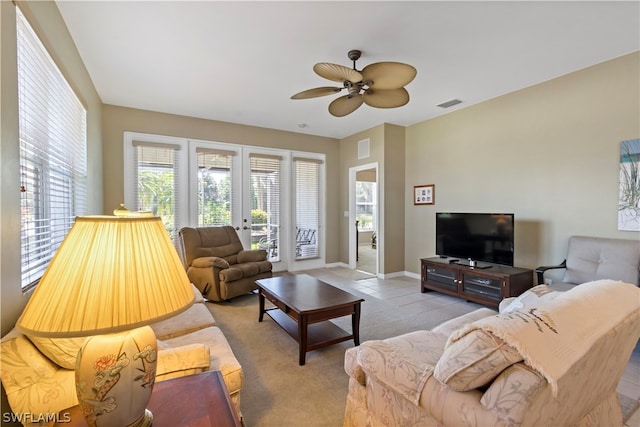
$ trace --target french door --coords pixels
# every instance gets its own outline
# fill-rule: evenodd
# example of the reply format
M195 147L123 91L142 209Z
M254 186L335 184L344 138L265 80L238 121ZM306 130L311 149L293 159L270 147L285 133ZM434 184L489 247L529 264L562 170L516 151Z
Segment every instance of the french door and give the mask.
M324 167L323 155L238 145L127 133L125 135L125 182L131 183L125 197L128 207L149 210L162 217L169 232L176 238L178 229L186 225L195 227L230 225L235 228L245 248L263 249L274 266L274 271L292 270L318 267L324 265L323 241Z

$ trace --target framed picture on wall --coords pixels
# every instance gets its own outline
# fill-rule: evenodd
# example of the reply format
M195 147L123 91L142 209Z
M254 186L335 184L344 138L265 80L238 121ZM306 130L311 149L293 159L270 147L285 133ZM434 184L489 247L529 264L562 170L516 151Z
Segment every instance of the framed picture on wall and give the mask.
M414 186L414 205L433 205L435 201L435 189L433 184L428 185L424 185Z

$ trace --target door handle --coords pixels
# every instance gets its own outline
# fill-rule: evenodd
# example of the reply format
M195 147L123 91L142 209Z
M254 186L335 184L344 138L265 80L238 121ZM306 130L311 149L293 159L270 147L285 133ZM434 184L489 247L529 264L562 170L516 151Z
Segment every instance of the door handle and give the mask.
M243 229L246 230L250 229L251 228L247 226L243 226Z
M241 229L239 228L241 227L236 226L235 229L236 231Z

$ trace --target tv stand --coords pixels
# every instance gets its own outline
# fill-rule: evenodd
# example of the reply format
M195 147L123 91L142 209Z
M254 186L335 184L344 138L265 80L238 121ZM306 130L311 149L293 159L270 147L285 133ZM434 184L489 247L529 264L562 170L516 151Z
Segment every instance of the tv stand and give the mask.
M533 270L496 264L488 264L484 263L480 266L469 267L468 261L453 263L446 259L435 257L421 259L421 292L436 291L493 307L497 307L502 299L519 295L533 286Z

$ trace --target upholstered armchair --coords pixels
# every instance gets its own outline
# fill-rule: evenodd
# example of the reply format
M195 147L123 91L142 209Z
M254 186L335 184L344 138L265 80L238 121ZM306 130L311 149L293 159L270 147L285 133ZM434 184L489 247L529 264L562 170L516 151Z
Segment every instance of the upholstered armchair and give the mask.
M229 225L219 227L204 227L196 228L184 227L179 231L180 243L180 254L188 276L192 282L202 293L205 298L214 301L224 301L252 291L258 287L254 284L257 279L272 277L272 264L267 259L267 254L265 250L244 250L235 229Z
M561 264L549 266L539 266L536 270L538 284L544 284L547 278L552 288L563 291L582 283L603 279L619 280L628 283L639 285L640 269L640 241L636 240L593 237L583 236L571 236L568 242L567 257Z

